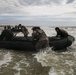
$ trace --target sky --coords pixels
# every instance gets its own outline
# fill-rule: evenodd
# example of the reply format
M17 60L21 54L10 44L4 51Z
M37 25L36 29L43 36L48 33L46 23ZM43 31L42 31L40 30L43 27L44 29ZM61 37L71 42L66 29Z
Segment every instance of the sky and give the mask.
M15 25L22 24L28 26L32 26L30 25L34 26L36 25L39 26L76 26L76 0L0 0L0 25Z

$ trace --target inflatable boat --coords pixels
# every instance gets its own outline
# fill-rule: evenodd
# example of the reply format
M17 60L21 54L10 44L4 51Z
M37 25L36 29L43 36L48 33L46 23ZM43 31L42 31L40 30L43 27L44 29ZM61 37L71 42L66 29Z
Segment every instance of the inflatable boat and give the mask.
M37 42L38 41L31 41L31 37L28 37L28 40L23 37L13 37L12 39L8 40L0 40L0 48L10 49L17 50L23 50L30 51L28 50L32 51L36 50L35 47L35 46ZM49 41L50 48L51 46L53 50L59 50L64 49L72 45L72 44L75 40L75 38L73 36L69 35L68 37L64 38L52 37L48 37L50 42Z

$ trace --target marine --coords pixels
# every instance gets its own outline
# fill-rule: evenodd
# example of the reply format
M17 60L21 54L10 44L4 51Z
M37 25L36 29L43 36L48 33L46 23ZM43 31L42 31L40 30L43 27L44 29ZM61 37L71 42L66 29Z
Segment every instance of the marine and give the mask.
M2 31L0 38L1 37L0 39L3 40L8 40L12 38L14 36L12 30L11 32L11 28L12 27L8 26L3 28L5 29Z
M32 29L33 31L32 36L33 40L36 40L37 42L35 46L36 50L45 49L43 48L49 47L49 40L47 36L43 30L39 27L33 27Z
M18 26L18 29L21 29L22 25L20 23Z
M25 26L21 26L22 33L24 34L24 37L28 39L28 34L29 34L28 30Z
M65 30L61 29L58 27L55 28L55 29L57 33L56 37L60 37L63 38L68 36L68 34Z

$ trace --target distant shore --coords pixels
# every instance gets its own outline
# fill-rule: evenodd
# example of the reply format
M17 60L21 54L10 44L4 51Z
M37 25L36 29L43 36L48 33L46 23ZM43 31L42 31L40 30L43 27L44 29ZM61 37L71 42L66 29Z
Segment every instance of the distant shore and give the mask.
M53 28L57 27L64 28L76 28L76 26L38 26L41 27L49 27ZM8 25L0 25L0 30L3 30L4 28L4 26L8 26ZM25 25L23 26L30 27L34 27L35 25L32 26L28 25L30 26ZM10 25L12 27L16 26L14 25ZM36 26L37 26L37 25L36 24Z

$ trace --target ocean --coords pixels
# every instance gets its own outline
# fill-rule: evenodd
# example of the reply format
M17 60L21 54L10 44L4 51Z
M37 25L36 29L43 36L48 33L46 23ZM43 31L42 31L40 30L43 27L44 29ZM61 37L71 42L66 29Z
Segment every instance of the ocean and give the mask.
M44 50L40 50L39 52L33 51L26 52L25 50L19 50L21 51L14 50L0 49L0 75L76 75L76 41L69 47L68 47L67 51L63 52L56 52L54 51L50 48L48 48ZM55 29L50 27L41 27L45 32L47 35L48 36L55 36L56 34ZM65 28L64 26L63 30L64 29L71 35L75 37L76 40L76 28L71 28L69 27ZM32 27L28 27L29 32L29 36L31 36L32 31L31 28ZM22 35L24 34L21 33L17 34L17 36L24 36Z

